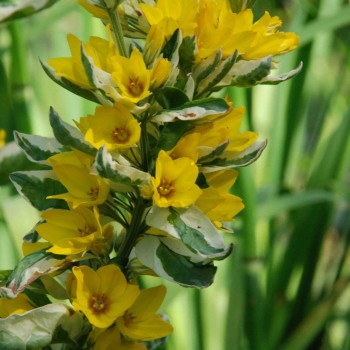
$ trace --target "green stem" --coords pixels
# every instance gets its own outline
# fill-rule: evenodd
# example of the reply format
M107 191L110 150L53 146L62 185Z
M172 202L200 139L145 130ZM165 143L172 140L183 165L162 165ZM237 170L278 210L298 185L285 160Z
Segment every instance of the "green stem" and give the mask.
M26 64L25 59L27 56L25 49L25 42L23 36L22 24L18 22L13 22L8 26L11 39L11 67L10 71L11 83L11 94L13 97L13 108L12 113L15 118L14 128L22 132L29 133L31 132L31 124L29 116L28 108L25 96L25 91L27 87L28 74L26 68Z
M143 170L147 172L150 170L149 167L148 154L149 156L149 143L147 129L147 122L142 122L141 127L142 130L141 135L141 148L142 166Z
M203 314L202 299L201 290L195 289L193 291L193 304L194 320L194 324L196 331L196 340L195 338L196 344L196 349L200 350L204 350L205 349L205 345L203 327Z
M128 56L125 44L123 32L121 25L119 16L118 11L117 9L108 9L107 11L109 16L114 35L113 37L118 48L119 52L119 54L125 57L129 57Z
M119 266L125 269L129 261L129 256L133 247L134 247L137 238L142 231L140 230L143 226L143 217L145 209L145 205L142 198L138 198L135 204L134 210L129 227L128 227L125 239L119 249L117 255L117 261Z

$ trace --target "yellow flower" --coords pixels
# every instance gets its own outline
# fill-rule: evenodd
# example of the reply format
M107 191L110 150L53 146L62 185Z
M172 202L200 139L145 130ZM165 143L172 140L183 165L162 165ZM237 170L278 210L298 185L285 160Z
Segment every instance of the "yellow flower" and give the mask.
M221 227L222 226L221 222L228 222L244 208L241 198L233 195L228 192L233 185L237 178L238 172L234 170L223 170L207 174L206 175L206 179L210 187L203 189L203 193L195 203L198 208L210 219L214 222L217 227Z
M78 125L80 129L85 135L85 140L91 144L96 148L100 148L101 146L106 145L107 149L111 150L119 148L128 148L134 146L139 141L141 133L141 129L137 121L127 109L120 104L116 104L114 107L110 106L101 106L97 107L94 115L89 115L80 119L80 123Z
M53 170L55 174L68 191L67 193L50 196L48 198L64 199L74 209L81 205L88 206L94 206L103 203L107 198L109 194L109 184L101 177L89 173L90 168L87 168L85 163L78 162L75 164L71 164L72 159L76 156L71 152L66 152L68 155L61 154L58 156L54 156L50 158L49 163L53 164ZM85 161L84 157L81 161Z
M244 107L240 107L236 108L231 108L229 112L222 115L216 116L216 119L209 121L205 124L200 126L196 126L191 133L196 133L200 135L199 145L202 146L212 147L214 148L223 143L229 141L226 151L235 152L241 152L255 142L258 136L255 132L239 132L239 128L243 118L245 109Z
M163 31L156 25L155 25L150 28L145 41L145 45L143 54L144 60L145 61L147 65L151 65L156 59L159 55L163 47L165 41L165 37Z
M129 340L121 336L120 332L116 326L113 326L107 329L94 329L91 336L92 340L94 343L93 350L109 350L113 349L124 350L147 350L146 346L133 340Z
M154 64L151 71L150 82L151 80L151 90L154 90L160 87L167 79L170 73L172 68L171 64L168 60L163 58L159 58Z
M256 60L271 55L283 54L296 48L298 44L299 38L293 33L276 32L281 25L281 20L277 17L271 17L266 11L263 17L254 24L253 13L250 8L238 13L233 13L227 0L201 0L198 21L198 26L195 34L197 38L198 52L196 56L197 61L204 59L216 53L218 49L222 49L223 57L225 58L231 55L237 50L242 59L249 60Z
M86 266L74 267L73 271L76 281L75 285L76 289L74 295L75 295L72 304L75 309L83 312L91 324L99 328L106 328L112 325L119 316L123 315L126 310L134 303L140 292L138 286L129 284L121 270L116 265L107 265L100 268L96 271Z
M130 102L136 103L144 99L150 95L150 90L149 92L151 73L147 68L141 54L137 48L134 49L129 59L120 55L112 57L113 71L112 78L120 91L122 98Z
M196 27L196 19L198 12L198 4L197 0L180 0L176 1L170 0L158 0L155 6L151 6L144 4L139 4L148 21L151 26L156 25L162 30L166 38L169 38L177 28L181 29L183 36L188 36L193 34Z
M110 238L112 231L112 227L107 224L102 229L99 219L99 215L96 207L93 211L84 207L80 207L74 210L53 209L43 212L41 216L46 222L37 226L36 230L42 238L51 243L54 246L46 251L56 254L63 255L78 254L90 250L92 250L98 253L103 253L100 249L104 240L107 248L109 247L105 239Z
M81 56L81 46L83 45L86 55L90 57L93 61L95 66L107 72L111 72L112 68L110 58L117 54L117 50L111 42L98 37L90 37L89 42L84 44L79 39L70 33L67 37L72 57L55 58L48 61L49 65L55 69L56 75L64 78L83 88L90 89L91 85L85 72Z
M6 138L6 131L4 129L0 129L0 149L5 145L6 141L5 142Z
M194 203L202 193L201 189L195 184L198 174L198 169L194 161L186 157L179 158L174 160L164 151L160 151L156 163L156 171L155 178L152 177L152 183L154 192L153 199L154 204L160 207L167 207L171 206L178 207L187 207Z
M117 319L117 325L121 333L127 337L133 339L147 341L164 337L171 333L173 330L172 326L158 315L156 313L163 301L166 293L166 288L163 286L159 286L153 288L143 289L133 305L122 316Z
M199 151L198 153L198 148L200 140L200 134L198 133L192 133L182 137L177 143L175 147L170 151L169 152L170 157L173 159L177 159L183 157L187 157L191 159L195 162L197 163Z
M29 299L25 294L19 294L18 296L13 299L1 298L0 296L0 318L5 318L14 314L22 314L35 308L34 307L34 306Z

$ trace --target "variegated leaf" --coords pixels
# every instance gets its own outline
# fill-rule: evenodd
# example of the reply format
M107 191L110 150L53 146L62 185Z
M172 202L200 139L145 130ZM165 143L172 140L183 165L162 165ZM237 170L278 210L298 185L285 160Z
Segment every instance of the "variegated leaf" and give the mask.
M73 93L86 99L97 103L101 103L102 97L98 94L93 91L81 88L81 87L75 84L64 78L60 77L56 75L54 70L43 62L41 62L41 64L45 72L53 81L67 90Z
M225 169L231 169L235 168L244 167L250 164L260 157L267 144L267 140L263 141L258 141L253 144L242 152L236 153L228 152L224 152L218 157L213 160L199 164L200 169L203 173L207 173Z
M264 78L260 81L257 83L260 84L275 85L290 79L299 74L302 69L304 63L300 62L299 66L293 70L290 71L276 76L270 75Z
M84 328L86 327L85 322L80 314L75 312L66 305L58 303L50 304L34 309L23 314L16 314L0 320L0 348L6 350L15 349L15 350L38 349L45 349L51 344L69 344L69 348L79 349L77 341L80 336L85 332Z
M227 247L220 233L211 222L197 207L193 206L186 208L160 208L154 205L147 215L146 220L147 225L165 232L175 238L181 240L190 251L197 256L197 261L219 260L224 258L231 252L231 247Z
M60 199L46 199L48 196L60 194L66 192L65 188L58 180L52 170L44 170L42 171L32 171L16 172L11 174L10 178L16 189L22 196L32 204L32 206L41 211L51 208L62 208L66 210L67 206L66 202Z
M210 93L215 87L218 84L228 75L237 60L238 54L236 50L231 56L220 62L217 66L211 73L198 83L196 90L196 95L199 96Z
M44 162L50 157L56 154L70 150L58 142L55 138L51 138L34 135L26 134L15 131L14 134L16 143L25 153L29 160L43 164L47 164Z
M59 0L2 0L0 3L0 23L1 23L19 18L25 17L33 14L51 6Z
M220 87L233 85L243 87L250 87L255 85L259 83L263 79L269 75L272 68L272 56L268 56L258 60L253 60L249 61L241 60L236 63L225 79L220 82Z
M96 154L96 150L88 143L84 140L83 135L78 129L70 125L62 120L55 110L51 106L50 111L50 123L54 134L57 140L63 145L71 147L93 156Z
M82 257L78 255L76 256L60 256L48 253L43 250L26 256L20 261L12 272L7 281L6 287L0 287L0 296L11 298L15 297L29 287L31 283L43 276L61 270L65 269L74 262L93 258L92 255L87 254Z
M153 270L158 276L187 287L204 288L209 286L212 284L217 268L211 264L205 264L207 265L193 263L186 255L179 253L180 249L176 248L177 252L169 248L170 243L167 241L168 245L164 244L158 237L152 236L146 236L136 244L135 252L137 257L143 265ZM185 254L189 250L182 244Z
M104 146L99 149L97 154L95 163L96 169L98 173L101 177L109 179L112 183L111 185L113 189L119 192L126 192L135 190L136 188L143 189L150 188L151 184L151 176L150 174L137 169L132 166L127 164L123 164L113 159L111 154L110 154L105 146Z
M182 120L191 121L203 118L209 116L221 113L225 113L229 110L229 106L225 100L220 98L207 98L186 103L180 107L169 110L165 110L159 114L154 117L153 121L160 123L169 122L173 122L178 120Z

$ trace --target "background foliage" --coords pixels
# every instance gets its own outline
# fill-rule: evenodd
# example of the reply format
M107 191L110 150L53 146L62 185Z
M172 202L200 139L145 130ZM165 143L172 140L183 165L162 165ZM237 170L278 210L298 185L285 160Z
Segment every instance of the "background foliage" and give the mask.
M230 258L221 263L214 286L200 292L168 284L169 293L163 311L167 313L175 326L175 332L170 338L167 349L222 350L242 349L255 350L350 349L350 306L349 302L350 256L349 246L350 236L350 101L350 5L344 0L267 0L257 2L254 9L258 17L266 10L284 19L283 31L294 31L301 36L300 48L281 59L280 70L285 71L295 68L301 60L305 64L302 73L294 79L278 86L261 86L251 89L232 89L227 91L235 105L247 105L247 126L269 140L267 149L257 163L242 171L235 189L243 199L247 207L235 223L235 233L226 237L228 241L235 241L235 250ZM65 35L71 32L86 41L90 35L102 35L103 27L97 20L93 19L72 0L60 0L56 5L34 16L0 25L0 127L7 130L9 143L13 138L12 131L31 132L45 136L49 135L48 110L51 105L69 122L93 111L94 105L56 86L43 72L38 57L45 63L48 58L65 56L69 53ZM28 166L19 153L14 164L2 164L0 170L0 270L11 269L19 259L21 239L38 219L38 214L17 195L7 179L8 169L19 170ZM144 279L145 285L157 284L154 279ZM15 152L10 145L7 152Z

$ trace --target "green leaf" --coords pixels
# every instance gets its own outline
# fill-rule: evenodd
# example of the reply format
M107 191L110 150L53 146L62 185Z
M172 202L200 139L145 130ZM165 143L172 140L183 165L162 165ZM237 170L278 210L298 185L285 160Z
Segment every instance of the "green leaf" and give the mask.
M185 93L181 90L175 87L166 87L159 89L154 92L154 96L158 103L165 109L169 109L176 108L190 101L189 100L189 99Z
M221 49L220 49L213 55L209 57L202 62L196 65L194 70L193 73L193 77L197 84L198 84L204 79L207 77L214 71L221 61L222 55Z
M163 57L172 62L173 66L177 66L179 61L179 49L182 42L182 35L180 30L176 29L172 36L167 42L161 52L163 55Z
M0 296L14 297L25 290L28 286L28 285L47 273L50 273L56 271L61 268L65 265L67 265L67 261L62 256L59 260L52 254L44 251L41 251L28 255L21 260L17 265L9 277L7 283L7 287L0 288Z
M215 227L212 223L199 209L194 206L185 209L179 208L161 208L153 206L147 215L146 222L149 226L165 232L183 243L189 251L188 256L195 262L207 262L213 260L219 260L223 259L229 255L231 251L231 247L227 247L220 232Z
M272 67L272 56L268 56L258 60L247 61L243 60L238 61L233 67L232 71L230 72L230 76L231 82L227 81L226 86L232 85L242 87L250 87L255 85L265 78L269 75Z
M161 131L159 140L158 144L157 153L158 155L159 150L162 149L166 151L168 151L172 149L177 143L184 134L193 128L193 127L190 122L180 121L176 121L172 123L165 124L162 130Z
M146 266L156 272L159 276L168 280L182 285L188 287L204 288L209 286L212 284L217 268L211 264L204 265L194 263L187 257L181 254L181 251L171 249L171 243L168 238L167 244L164 244L163 239L151 236L146 236L137 243L135 250L137 258Z
M195 61L195 56L196 46L195 37L193 36L191 37L189 36L184 38L182 43L179 49L179 54L180 58L179 65L184 72L186 74L191 72Z
M60 194L67 192L65 188L57 179L52 170L44 170L42 171L32 171L16 172L11 174L10 178L19 193L26 199L37 209L41 211L51 208L58 208L67 209L67 205L66 202L60 199L47 199L48 196Z
M114 161L111 154L110 154L105 146L102 146L98 151L95 164L98 173L101 177L106 178L112 181L111 187L116 191L121 192L127 192L132 191L140 187L150 187L151 181L151 174L138 170L130 164L121 156L117 157Z
M0 23L32 15L33 14L51 6L59 0L28 0L24 1L18 0L16 1L2 0L0 4Z
M225 77L230 76L229 73L236 62L238 56L238 52L236 50L232 55L227 58L219 63L216 68L197 85L197 95L202 95L212 91L216 85L220 83Z
M300 62L299 66L296 68L288 72L275 76L269 75L258 82L258 84L275 85L288 80L294 77L299 74L302 69L304 63Z
M81 132L76 128L63 121L53 108L51 106L50 111L50 123L54 134L57 140L63 145L71 147L79 150L90 155L95 156L96 151L90 144L85 141Z
M174 122L180 120L192 121L220 113L225 113L229 110L229 106L225 100L220 98L207 98L188 102L181 106L180 107L168 110L165 110L161 113L155 116L153 120L156 122L164 123L165 122Z
M6 287L0 287L0 297L2 296L12 298L25 290L31 284L43 276L47 275L60 270L67 269L70 264L80 261L95 258L91 254L85 254L83 258L79 255L69 257L62 255L62 256L49 253L44 250L42 250L26 256L20 261L12 272L8 279Z
M4 319L0 319L0 349L12 350L41 349L54 343L71 344L78 348L77 340L83 332L85 326L82 316L63 304L56 303L46 305L27 312L23 314L15 314Z
M29 160L40 163L45 164L45 161L50 157L56 154L63 152L70 150L69 149L60 144L55 138L51 138L33 135L21 133L16 131L14 133L16 143L25 153Z
M214 148L210 147L206 147L206 148L208 151L208 153L200 158L198 161L198 164L204 164L213 160L220 156L225 150L229 144L229 141L227 141L223 143ZM203 151L204 153L204 149L203 147Z
M93 76L94 74L93 61L87 56L85 52L83 43L81 43L81 51L80 49L81 55L81 59L83 66L85 72L88 79L90 85L94 87L96 87Z
M196 181L196 185L200 187L202 189L208 188L210 187L208 183L204 174L203 173L199 173Z
M200 167L202 172L211 172L226 169L244 167L250 164L259 158L261 154L267 145L267 141L258 141L243 151L241 152L232 154L231 152L222 152L221 156L211 161L207 162L200 163Z
M26 156L24 152L13 142L7 144L2 148L0 150L0 184L9 184L10 182L9 178L10 174L16 171L21 170L41 169L42 167L29 161Z
M194 252L198 252L205 255L209 255L213 254L222 253L223 249L216 248L209 245L204 234L200 230L204 229L198 225L197 228L194 228L185 223L177 211L173 207L169 210L171 214L168 217L168 222L173 226L183 242L188 248Z

